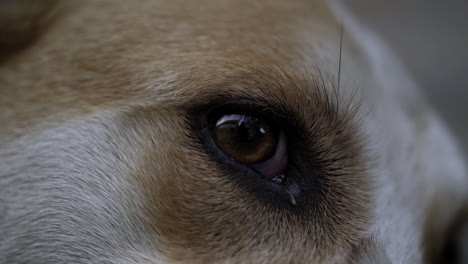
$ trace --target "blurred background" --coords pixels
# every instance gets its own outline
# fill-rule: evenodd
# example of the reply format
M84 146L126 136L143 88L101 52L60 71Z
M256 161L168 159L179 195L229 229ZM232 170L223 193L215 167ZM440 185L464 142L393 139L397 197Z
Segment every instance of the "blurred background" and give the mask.
M395 0L391 1L379 0L353 0L346 2L350 9L358 15L361 21L367 24L385 40L401 58L409 71L426 91L429 99L439 111L446 122L457 136L466 154L468 154L468 0Z

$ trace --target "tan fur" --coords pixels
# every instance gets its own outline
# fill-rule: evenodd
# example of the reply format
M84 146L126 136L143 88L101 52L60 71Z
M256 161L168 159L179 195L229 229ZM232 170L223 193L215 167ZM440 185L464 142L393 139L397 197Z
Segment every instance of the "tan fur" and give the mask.
M0 68L0 159L0 210L5 212L0 220L0 263L74 262L90 263L423 263L426 253L442 246L436 243L425 243L423 238L440 241L466 199L465 170L451 139L410 81L389 76L388 83L372 72L375 68L358 41L345 37L341 85L336 87L341 25L324 1L252 1L248 0L198 1L167 0L127 1L60 1L43 9L35 9L33 18L41 18L53 8L57 15L45 25L31 30L37 38L18 37L22 50L13 49L3 56ZM318 179L314 190L300 190L313 196L298 196L298 205L278 206L236 179L239 173L228 169L208 151L194 122L213 104L218 102L251 104L280 116L294 126L293 154L313 169L300 173ZM0 34L14 35L25 30L2 29Z

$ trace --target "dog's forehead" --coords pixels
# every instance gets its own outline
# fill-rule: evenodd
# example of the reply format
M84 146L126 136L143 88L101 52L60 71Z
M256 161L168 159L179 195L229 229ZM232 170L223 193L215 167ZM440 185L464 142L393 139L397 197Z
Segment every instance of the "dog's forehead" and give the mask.
M68 34L70 44L79 41L80 45L71 45L68 52L78 54L71 61L80 68L101 71L126 72L139 81L163 78L169 78L168 74L189 75L191 70L195 69L194 78L219 77L211 72L217 68L222 69L216 73L221 76L243 66L265 65L280 66L295 71L319 69L325 75L337 75L340 41L339 25L323 3L316 1L299 1L283 4L277 2L237 1L196 2L188 1L142 1L138 6L125 2L121 4L105 4L86 5L83 11L69 18L63 29L59 29L60 34ZM84 20L91 20L101 26L83 28L80 22ZM101 14L113 14L105 16Z
M208 1L204 2L184 1L142 1L137 5L124 1L117 3L113 1L84 1L64 4L64 11L25 56L18 56L12 64L19 65L12 70L15 74L5 75L8 83L14 83L14 79L23 79L22 83L12 92L22 94L19 98L26 102L34 99L47 97L56 103L49 108L33 109L40 104L31 105L31 111L46 116L64 108L69 110L76 106L80 107L77 112L89 112L97 106L142 100L155 100L162 103L164 93L183 95L199 96L201 91L206 90L204 83L237 76L259 81L263 77L266 84L277 68L297 77L293 82L318 81L335 82L325 86L328 90L337 82L340 42L340 26L322 1L295 1L290 3L254 1ZM270 71L266 66L271 67L271 73L255 76L255 71L266 73ZM193 82L193 85L173 85L181 82ZM79 100L80 104L71 104L71 100ZM38 88L33 90L27 89L32 85ZM65 92L74 96L61 96ZM255 88L245 85L242 89ZM28 115L19 117L27 119ZM315 84L309 83L308 88Z

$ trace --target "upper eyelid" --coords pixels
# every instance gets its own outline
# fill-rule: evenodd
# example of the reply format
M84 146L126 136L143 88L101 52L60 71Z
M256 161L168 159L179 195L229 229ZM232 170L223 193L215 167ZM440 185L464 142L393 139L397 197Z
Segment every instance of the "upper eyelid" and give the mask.
M231 94L218 94L212 98L212 99L199 104L195 103L187 112L197 115L201 113L207 115L213 113L219 117L226 114L232 114L235 112L238 114L248 116L259 116L275 123L285 123L285 121L295 117L294 112L289 109L286 105L278 102L271 101L261 97L247 96L234 96Z
M268 108L270 109L279 108L277 103L269 101L264 98L255 96L247 95L240 95L242 96L233 95L230 93L223 93L214 95L210 98L201 102L196 102L191 104L191 109L208 109L208 110L216 108L225 108L225 106L239 109L241 107L245 109L264 109Z

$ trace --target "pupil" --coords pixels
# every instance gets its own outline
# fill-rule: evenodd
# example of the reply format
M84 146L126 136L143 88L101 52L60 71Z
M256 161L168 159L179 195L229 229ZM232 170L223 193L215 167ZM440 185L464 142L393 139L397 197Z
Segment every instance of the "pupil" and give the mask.
M246 120L241 120L239 123L238 128L239 138L241 142L251 143L253 141L257 140L259 139L257 138L262 136L260 130L265 130L259 128L258 123L256 120L248 119L246 117Z

